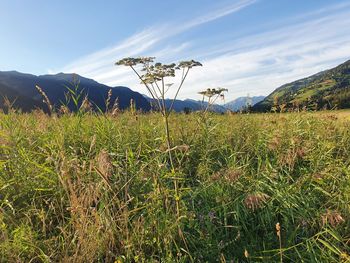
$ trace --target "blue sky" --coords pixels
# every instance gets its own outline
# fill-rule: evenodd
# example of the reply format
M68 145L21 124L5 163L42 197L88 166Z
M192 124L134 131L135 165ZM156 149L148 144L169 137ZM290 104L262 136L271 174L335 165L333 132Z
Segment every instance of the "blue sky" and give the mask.
M350 59L350 1L324 0L193 0L183 1L149 0L107 1L77 0L73 1L59 0L0 0L0 70L15 70L39 75L49 73L74 72L112 86L125 85L144 93L145 91L128 69L114 66L116 60L129 56L156 56L158 60L165 63L193 58L202 62L203 66L192 71L179 98L198 98L197 92L210 87L223 87L228 88L227 100L246 95L267 95L280 85L334 66Z

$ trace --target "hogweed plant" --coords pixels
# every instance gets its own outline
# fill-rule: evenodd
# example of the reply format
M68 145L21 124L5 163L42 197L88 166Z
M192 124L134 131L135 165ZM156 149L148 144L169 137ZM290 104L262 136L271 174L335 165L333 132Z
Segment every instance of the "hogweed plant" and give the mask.
M164 121L165 135L169 160L172 174L175 174L174 160L172 154L172 150L173 150L170 136L169 123L169 117L173 109L174 104L190 70L195 67L203 65L200 62L192 60L186 61L182 61L177 64L173 63L169 64L164 64L154 61L156 57L148 57L130 58L130 57L119 60L114 65L123 65L131 68L141 82L146 88L156 106L157 110L161 113ZM175 89L176 91L169 107L166 106L166 96L171 87L173 87L175 83L168 82L170 78L175 78L177 70L181 72L181 77L180 81ZM178 180L174 178L174 185L177 214L179 218L179 199ZM141 66L141 70L137 71L137 66Z
M208 112L213 110L213 107L215 103L218 99L220 99L224 100L225 96L224 97L224 92L227 92L228 90L224 88L209 88L203 91L197 93L201 95L202 95L202 113L200 117L201 119L202 125L203 123L207 130L208 129L207 124L208 126L208 121L207 114Z
M205 113L210 110L211 110L216 101L220 98L224 100L225 97L223 93L228 91L228 89L222 88L207 88L209 89L202 91L197 93L203 96L202 101L203 108ZM206 106L204 106L204 102L207 97Z
M146 88L152 99L158 111L162 114L164 121L167 147L169 155L169 159L172 169L175 169L171 152L172 146L170 138L169 125L169 117L173 109L174 104L190 70L194 67L203 65L200 62L192 60L186 61L182 61L177 64L173 63L169 64L163 64L158 62L154 62L155 57L140 57L138 58L125 58L116 62L115 65L122 65L130 67L137 76L141 82ZM173 98L169 107L166 106L166 96L171 87L175 84L168 82L169 78L175 77L177 70L181 71L181 78L176 90L175 95ZM142 65L141 72L137 70L137 66Z

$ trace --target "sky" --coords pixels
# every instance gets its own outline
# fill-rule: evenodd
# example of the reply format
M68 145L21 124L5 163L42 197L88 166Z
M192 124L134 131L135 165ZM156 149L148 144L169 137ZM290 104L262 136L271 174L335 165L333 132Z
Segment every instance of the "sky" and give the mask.
M227 88L226 101L249 94L250 96L267 95L281 85L335 66L350 59L350 1L340 0L185 0L180 1L160 0L106 0L102 1L84 0L69 1L65 0L0 0L0 71L15 70L36 75L53 74L61 72L78 74L111 86L127 86L142 93L147 93L129 68L113 65L118 60L125 57L154 56L158 62L169 63L192 59L200 61L204 66L192 69L178 98L200 99L199 91L218 87ZM179 78L166 80L170 83L176 83ZM169 90L168 97L173 97L175 90Z

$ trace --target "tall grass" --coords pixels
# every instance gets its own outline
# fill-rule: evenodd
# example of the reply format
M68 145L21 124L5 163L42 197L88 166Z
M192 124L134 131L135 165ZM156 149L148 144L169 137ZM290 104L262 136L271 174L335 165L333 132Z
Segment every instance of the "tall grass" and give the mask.
M209 115L204 124L200 114L174 114L170 121L175 171L170 172L160 112L140 115L134 112L99 115L89 112L82 114L66 114L50 117L38 111L30 114L9 113L0 115L0 262L265 262L345 262L350 260L349 202L350 196L350 124L347 113L340 115L328 113L305 113L245 115ZM175 179L178 183L178 193L173 186Z

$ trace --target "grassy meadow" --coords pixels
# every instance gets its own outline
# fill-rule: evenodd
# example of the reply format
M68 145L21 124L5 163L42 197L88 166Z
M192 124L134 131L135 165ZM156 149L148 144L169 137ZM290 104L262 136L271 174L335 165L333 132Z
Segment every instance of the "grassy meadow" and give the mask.
M85 113L50 116L39 111L28 114L12 112L0 115L0 262L271 262L350 262L350 111L312 113L230 114L219 115L207 113L176 114L170 115L170 137L172 144L173 170L168 161L168 150L165 140L163 119L159 113L139 114L130 110L116 115Z

